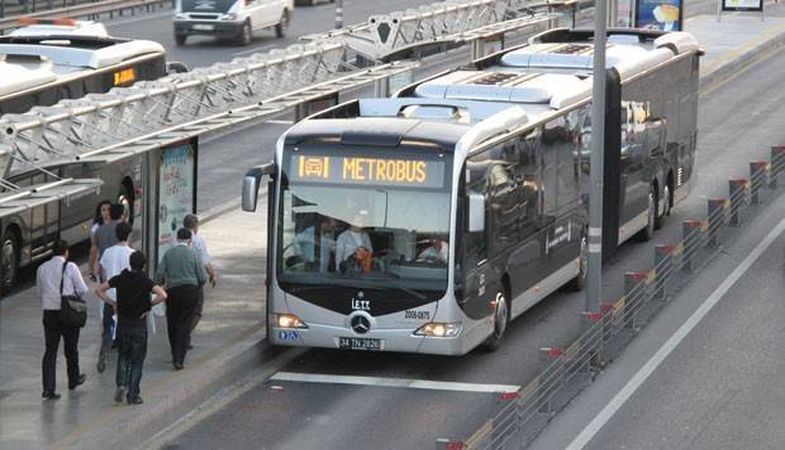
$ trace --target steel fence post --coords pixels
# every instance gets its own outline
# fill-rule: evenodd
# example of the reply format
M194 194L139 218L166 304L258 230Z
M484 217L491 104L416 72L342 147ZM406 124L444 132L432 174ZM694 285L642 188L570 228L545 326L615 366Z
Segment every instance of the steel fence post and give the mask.
M723 224L725 216L725 210L728 204L727 199L707 199L707 220L708 224L707 237L707 245L713 247L717 245L717 241L716 236L719 231L720 226Z
M700 242L702 226L702 221L691 219L683 221L682 228L682 237L683 247L682 270L688 272L693 272L693 267L692 262L700 248L699 242Z
M645 283L648 274L647 272L626 272L624 276L624 285L625 299L623 316L629 315L625 321L624 327L636 330L637 328L635 319L636 315L635 309L637 306L636 302L642 301L631 294L638 284ZM642 288L644 290L646 289L646 285L644 284ZM647 296L645 292L643 298Z
M559 364L560 376L563 376L564 366L563 357L565 349L552 347L540 348L542 359L548 362L555 360L559 360ZM553 415L555 412L552 406L552 396L561 386L554 388L546 384L540 384L540 389L546 399L537 411L549 415Z
M673 255L674 245L663 244L659 245L655 245L654 251L655 261L655 281L659 286L655 290L651 298L660 298L664 300L667 299L667 284L670 280L673 274Z
M738 226L740 223L740 216L739 212L743 200L744 190L747 184L747 179L733 178L729 180L730 219L727 223L731 226Z
M749 163L750 171L750 200L752 204L759 204L759 191L761 187L767 185L766 180L768 173L768 164L764 161L753 161Z
M458 441L442 438L436 440L435 450L461 450L465 448L463 441Z
M591 312L585 311L580 314L585 319L587 326L584 328L588 331L594 326L599 326L601 331L600 340L598 347L592 351L591 357L589 359L588 366L589 372L593 369L601 369L604 365L602 355L605 344L606 329L605 316L603 312ZM600 305L602 310L604 303Z
M770 157L771 164L770 183L770 187L775 188L777 187L778 177L783 170L785 163L785 145L776 145L771 147L771 159Z

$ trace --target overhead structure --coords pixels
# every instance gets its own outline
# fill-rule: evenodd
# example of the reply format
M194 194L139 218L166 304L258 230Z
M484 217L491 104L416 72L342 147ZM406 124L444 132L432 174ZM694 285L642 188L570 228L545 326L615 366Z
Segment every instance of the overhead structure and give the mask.
M375 65L366 69L353 64L359 54L370 53L372 58L384 57L408 47L443 39L464 40L480 39L489 34L525 29L534 32L554 21L554 11L575 6L574 2L542 3L520 0L467 0L441 2L427 7L371 17L366 24L319 37L316 41L273 50L152 81L140 82L129 88L116 88L106 94L91 94L76 100L64 100L51 107L36 107L24 114L8 114L0 116L0 162L0 177L5 178L31 167L45 167L55 162L102 158L115 158L157 147L177 138L189 137L250 121L273 116L315 100L374 83L377 95L385 95L391 78L411 72L418 63L410 61ZM543 6L547 12L537 13Z
M303 36L302 40L315 42L327 39L342 39L357 52L371 59L381 60L390 55L410 47L430 42L449 40L471 39L478 29L516 19L539 19L543 18L572 20L572 14L578 4L576 0L563 1L539 2L528 0L449 0L387 14L370 16L366 23L325 33ZM518 28L522 21L518 20Z

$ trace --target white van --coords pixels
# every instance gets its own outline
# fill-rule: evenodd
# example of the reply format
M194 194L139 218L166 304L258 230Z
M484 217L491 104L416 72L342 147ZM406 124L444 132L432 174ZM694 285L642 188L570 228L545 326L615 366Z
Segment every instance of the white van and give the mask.
M251 43L254 31L274 27L277 38L283 37L284 31L288 26L294 7L294 0L177 0L174 18L174 32L177 45L184 45L188 35L211 35L221 39L233 39L244 45Z

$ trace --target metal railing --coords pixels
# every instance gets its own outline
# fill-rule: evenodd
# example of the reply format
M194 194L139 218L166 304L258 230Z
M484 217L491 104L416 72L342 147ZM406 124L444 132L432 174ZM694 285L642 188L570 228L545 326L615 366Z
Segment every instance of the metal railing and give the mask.
M300 37L305 41L317 41L325 39L340 39L345 41L357 52L371 59L382 60L385 56L422 43L464 39L471 40L471 34L487 26L522 18L534 19L538 16L555 19L566 18L571 25L575 12L583 4L593 3L572 1L536 2L529 0L450 0L387 14L370 16L366 23L322 33Z
M528 445L548 423L550 419L584 388L624 347L656 312L718 252L720 236L743 224L748 206L760 203L764 188L776 189L779 176L785 172L785 145L772 146L770 162L754 161L749 164L750 174L748 179L730 178L728 198L708 199L706 218L698 220L685 220L682 225L682 240L675 244L654 246L654 266L646 272L626 272L624 279L624 293L621 297L602 304L600 312L583 312L586 328L570 346L541 348L543 358L547 361L544 369L532 380L516 393L502 395L499 400L503 405L495 416L487 420L467 439L438 439L436 449L466 450L475 449L502 449L513 443L515 448Z
M358 53L349 42L336 39L326 39L319 42L299 44L222 63L153 81L140 82L129 88L116 88L105 94L91 94L79 99L62 101L54 106L34 108L23 114L7 114L0 117L0 170L1 178L14 173L17 166L25 168L23 161L34 161L40 165L56 160L80 158L139 143L170 139L171 133L207 133L245 121L268 117L284 105L288 108L325 95L356 88L370 82L380 82L405 71L411 71L416 63L381 64L367 68L357 66ZM505 32L525 30L536 32L544 23L539 15L531 19L516 19L511 23L492 24ZM479 39L483 36L482 27L474 32L471 39Z

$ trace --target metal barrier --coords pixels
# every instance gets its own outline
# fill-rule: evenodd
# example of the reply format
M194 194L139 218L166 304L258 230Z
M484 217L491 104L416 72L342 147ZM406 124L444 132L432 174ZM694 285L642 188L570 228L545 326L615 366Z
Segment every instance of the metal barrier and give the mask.
M617 299L602 304L599 312L583 312L586 328L572 344L564 348L542 348L542 353L547 362L543 371L518 392L499 399L504 404L496 415L487 421L468 439L438 439L436 449L502 449L515 438L514 447L518 448L529 444L547 424L549 420L586 386L609 363L678 289L703 267L718 250L718 237L726 227L736 227L743 223L746 206L760 203L764 188L776 188L779 175L785 171L785 146L773 146L770 162L755 161L750 162L750 179L729 179L729 198L707 200L707 216L700 220L685 220L682 225L682 240L676 244L654 246L654 266L646 272L629 272L625 274L624 294Z
M486 27L516 19L542 20L553 20L564 19L570 26L574 23L576 10L582 5L593 3L586 1L580 3L574 0L539 3L529 0L448 0L417 8L381 15L370 16L366 23L328 32L300 37L305 41L320 41L326 39L340 39L344 41L359 53L370 59L383 60L386 56L416 45L447 40L472 40L477 38L474 34ZM513 27L518 28L513 22L509 22Z
M133 15L136 10L144 10L149 11L156 7L163 8L165 3L174 7L174 0L112 0L83 2L82 0L31 0L31 2L24 2L24 5L31 5L27 9L23 8L13 11L29 17L40 18L55 18L62 17L95 19L103 15L108 15L111 19L116 14L120 16L127 12ZM12 16L6 17L6 0L0 0L0 34L19 27L18 22L19 16ZM36 4L40 4L45 3L49 9L42 11L36 11ZM52 8L62 1L62 8ZM66 2L71 3L68 7Z
M26 114L7 114L0 117L0 177L6 178L18 165L27 169L31 160L40 166L52 161L88 157L144 142L154 145L169 141L172 133L191 136L214 131L249 120L257 120L316 99L374 82L381 83L376 91L380 95L386 95L386 80L403 72L410 72L417 64L413 62L385 64L364 68L354 65L359 53L348 42L326 39L319 42L295 45L234 60L153 81L141 82L129 88L116 88L105 94L90 94L81 99L60 101L56 106L34 108ZM531 19L517 19L511 22L491 25L495 33L529 30L534 34L545 22L538 17ZM472 40L485 37L482 27L475 31ZM489 0L470 0L469 3L489 3Z

